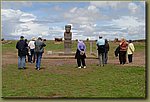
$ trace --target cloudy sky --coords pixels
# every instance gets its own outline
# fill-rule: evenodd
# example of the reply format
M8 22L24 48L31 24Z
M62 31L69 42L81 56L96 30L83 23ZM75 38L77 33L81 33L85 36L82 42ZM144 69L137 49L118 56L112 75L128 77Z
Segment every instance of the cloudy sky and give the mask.
M16 1L18 2L2 2L1 12L2 24L2 37L5 39L18 39L21 35L25 36L25 38L29 39L32 37L36 37L41 36L44 38L49 39L53 39L56 37L63 37L64 33L64 26L68 24L72 25L72 29L71 31L73 34L73 39L83 39L83 40L88 38L92 40L97 39L99 35L101 35L105 38L112 40L115 38L121 38L123 37L127 39L144 39L146 38L145 31L145 2L143 1L108 1L104 1L72 2L26 2L22 1L20 2Z

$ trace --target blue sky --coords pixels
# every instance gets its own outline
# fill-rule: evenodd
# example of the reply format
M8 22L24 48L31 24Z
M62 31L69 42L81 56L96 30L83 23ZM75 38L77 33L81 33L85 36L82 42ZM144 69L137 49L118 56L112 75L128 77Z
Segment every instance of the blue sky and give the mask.
M99 35L101 35L105 38L109 39L110 40L114 40L115 38L119 38L119 39L123 37L127 39L127 40L132 39L132 40L139 39L145 39L146 35L145 34L145 2L143 1L102 1L74 2L41 2L32 2L19 1L15 2L2 2L1 12L2 22L2 37L5 39L17 39L22 35L26 37L24 38L30 39L34 37L42 36L44 38L53 40L56 37L62 37L63 39L64 31L64 26L68 24L72 25L72 29L71 31L73 34L73 39L80 39L85 40L88 38L92 40L93 40L97 39Z

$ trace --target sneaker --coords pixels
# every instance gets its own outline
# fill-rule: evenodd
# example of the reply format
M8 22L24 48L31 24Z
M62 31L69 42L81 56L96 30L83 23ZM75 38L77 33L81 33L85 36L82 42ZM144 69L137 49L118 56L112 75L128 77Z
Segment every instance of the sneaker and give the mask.
M82 68L80 67L82 66L78 67L78 68Z
M86 66L82 67L85 68L86 68Z

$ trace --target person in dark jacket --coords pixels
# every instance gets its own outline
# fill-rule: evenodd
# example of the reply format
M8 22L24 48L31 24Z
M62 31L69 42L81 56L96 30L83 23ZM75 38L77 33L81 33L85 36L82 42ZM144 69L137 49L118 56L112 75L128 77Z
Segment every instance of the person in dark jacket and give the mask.
M86 48L86 44L85 46L84 42L79 40L77 45L77 49L75 57L77 60L78 68L83 68L81 67L86 68L85 60L86 56L85 54ZM82 62L82 67L81 65Z
M21 36L19 41L18 41L16 45L16 49L18 49L18 69L25 69L25 59L27 52L26 51L26 47L29 46L25 43L24 38L25 37Z
M115 52L115 57L118 57L120 50L120 46L116 46L118 47L116 48L114 54Z
M107 64L108 58L109 45L108 41L109 40L105 39L105 64Z
M32 62L31 61L29 52L28 41L29 40L25 39L26 47L27 45L26 49L26 53L25 62ZM28 58L28 61L27 60Z
M44 48L46 45L42 40L42 39L40 36L35 42L35 49L34 50L36 58L36 70L40 70L41 61L42 55L44 52Z
M117 46L114 52L115 53L115 57L118 57L119 55L119 62L121 62L121 57L120 50L120 46L121 45Z

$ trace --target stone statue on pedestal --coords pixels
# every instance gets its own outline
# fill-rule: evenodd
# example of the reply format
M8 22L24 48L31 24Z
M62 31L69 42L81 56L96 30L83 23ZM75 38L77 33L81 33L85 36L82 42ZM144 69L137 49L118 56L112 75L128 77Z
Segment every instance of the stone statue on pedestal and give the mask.
M70 54L71 52L71 48L72 40L71 42L72 36L72 32L70 32L71 28L71 25L67 25L65 26L64 39L64 53L66 54Z

